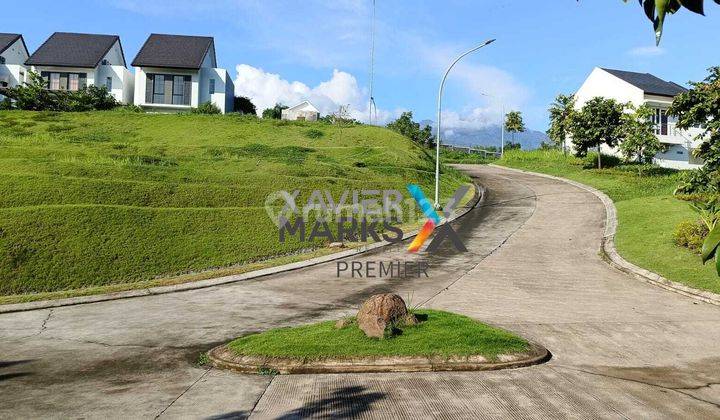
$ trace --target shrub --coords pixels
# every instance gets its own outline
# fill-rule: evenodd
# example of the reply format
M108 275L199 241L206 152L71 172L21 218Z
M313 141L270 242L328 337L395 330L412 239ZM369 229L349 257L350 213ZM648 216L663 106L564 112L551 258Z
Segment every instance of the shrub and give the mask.
M622 164L622 160L618 157L613 155L601 154L601 164L602 168L611 168L616 167ZM598 164L598 159L597 152L589 152L583 159L583 169L592 169L597 168Z
M316 129L313 128L308 130L304 133L306 137L313 139L316 139L321 137L324 135L323 131Z
M197 108L193 108L192 113L195 114L220 114L221 110L214 104L209 101L200 104Z
M119 105L115 98L111 95L105 86L91 86L75 91L53 91L46 89L46 81L38 74L30 71L29 75L30 81L23 85L10 88L5 90L5 95L14 101L14 107L24 110L79 112L95 110L109 110Z
M251 115L256 115L256 107L249 98L242 96L234 96L234 111L239 113Z
M280 120L282 116L282 110L286 109L289 107L278 103L272 108L268 108L262 111L262 119L275 119Z
M117 108L118 111L136 113L144 113L145 111L142 107L132 104L126 104L128 105L124 105Z
M682 247L685 247L695 252L699 252L702 247L703 243L709 232L707 226L702 221L684 221L678 224L673 233L673 239L675 244Z

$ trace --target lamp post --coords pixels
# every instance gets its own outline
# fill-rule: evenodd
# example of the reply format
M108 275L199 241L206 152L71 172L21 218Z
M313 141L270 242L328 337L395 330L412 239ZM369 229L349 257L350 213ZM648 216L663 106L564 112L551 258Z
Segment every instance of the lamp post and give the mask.
M444 74L439 88L437 110L437 120L436 143L436 163L435 186L435 207L439 209L439 180L440 158L441 128L441 118L442 98L445 82L449 72L463 57L484 47L495 41L495 39L491 39L463 53L454 60L447 69Z
M505 119L505 103L502 99L492 95L484 93L479 93L483 96L489 97L492 98L500 99L502 111L500 124L501 128L501 150L500 152L502 157L504 153L504 149Z

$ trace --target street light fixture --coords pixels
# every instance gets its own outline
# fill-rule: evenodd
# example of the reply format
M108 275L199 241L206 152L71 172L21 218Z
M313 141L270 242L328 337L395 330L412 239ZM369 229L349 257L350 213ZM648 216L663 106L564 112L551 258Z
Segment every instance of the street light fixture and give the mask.
M463 57L488 45L495 41L495 39L491 39L463 53L454 60L447 69L442 79L439 89L438 98L436 144L436 163L435 186L435 207L439 209L439 180L440 158L441 128L441 116L442 98L445 82L449 72Z

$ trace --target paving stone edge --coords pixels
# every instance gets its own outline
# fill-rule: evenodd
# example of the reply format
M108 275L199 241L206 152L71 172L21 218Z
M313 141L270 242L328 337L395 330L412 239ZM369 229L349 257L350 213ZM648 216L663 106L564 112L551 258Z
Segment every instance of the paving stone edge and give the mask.
M526 351L498 356L496 360L490 360L482 356L472 356L451 358L415 356L397 356L334 358L330 357L317 360L307 360L288 358L270 358L258 356L238 356L225 345L218 346L208 352L208 358L212 367L248 374L307 374L415 372L458 371L482 371L519 368L544 363L552 357L546 348L535 343L530 343L530 348Z

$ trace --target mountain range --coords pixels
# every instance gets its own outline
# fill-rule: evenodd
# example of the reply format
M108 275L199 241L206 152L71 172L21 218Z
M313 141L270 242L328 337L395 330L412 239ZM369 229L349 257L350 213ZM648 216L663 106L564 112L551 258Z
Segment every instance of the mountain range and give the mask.
M449 144L463 146L491 146L500 147L501 139L501 126L498 124L477 128L450 128L444 131L441 141L445 144ZM527 131L515 134L515 142L520 143L523 150L531 150L539 148L542 141L549 142L546 133L540 131L527 129ZM434 122L429 120L424 120L420 122L421 127L428 125L434 126ZM505 139L506 143L512 140L512 134L505 132Z

